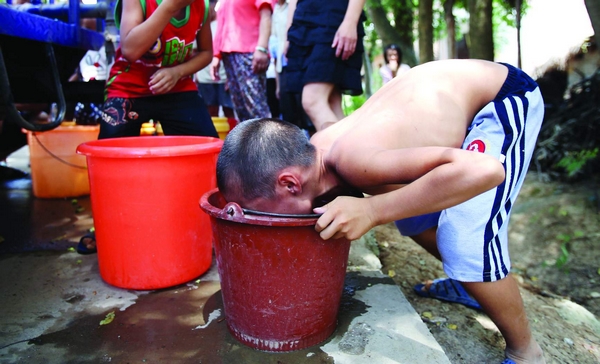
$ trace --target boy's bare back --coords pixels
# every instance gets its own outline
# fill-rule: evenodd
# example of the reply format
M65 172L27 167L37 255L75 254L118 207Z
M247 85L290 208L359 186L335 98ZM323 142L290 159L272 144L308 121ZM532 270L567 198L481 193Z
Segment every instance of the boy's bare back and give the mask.
M479 163L493 163L490 156L467 154L460 150L465 138L468 127L479 110L495 98L508 76L508 67L493 62L478 60L447 60L427 63L416 67L385 85L359 109L349 116L312 136L311 143L322 152L324 165L338 175L340 179L369 194L379 194L420 177L439 164L448 162L447 155L440 154L442 149L451 148L457 150L452 158L460 157L469 159L468 164L475 166Z
M430 146L439 146L461 148L467 129L476 113L486 104L495 98L506 78L509 70L504 66L493 62L477 60L448 60L427 63L413 68L408 72L385 85L359 109L349 116L316 134L311 141L316 147L335 153L361 153L361 150L374 148L389 149Z

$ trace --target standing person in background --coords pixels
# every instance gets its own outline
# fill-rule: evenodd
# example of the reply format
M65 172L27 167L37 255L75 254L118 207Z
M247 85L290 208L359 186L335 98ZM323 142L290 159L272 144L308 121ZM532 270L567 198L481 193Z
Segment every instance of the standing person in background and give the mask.
M212 38L209 26L203 26L208 17L208 0L118 0L115 9L115 20L120 29L120 45L116 51L115 60L106 83L106 95L98 139L133 136L139 136L142 124L151 120L159 120L165 135L188 135L218 137L214 124L191 76L212 61ZM95 234L83 235L77 247L79 254L96 253ZM194 40L197 45L197 52L193 51Z
M402 63L402 51L396 44L391 44L384 48L384 54L383 54L385 63L380 69L379 71L382 78L383 84L385 84L392 80L393 78L402 74L406 72L410 69L409 65Z
M151 119L160 121L163 131L167 135L191 135L219 137L205 105L191 76L196 72L209 64L212 58L212 38L209 26L202 26L208 17L208 0L201 1L187 0L119 0L116 5L115 19L120 29L120 45L116 52L115 63L112 67L106 85L107 98L104 105L99 139L140 135L141 124ZM194 40L197 44L197 52L193 52Z
M219 117L219 108L222 108L224 116L230 119L235 119L233 107L233 103L226 84L227 77L222 63L218 70L218 77L214 80L211 74L212 68L210 64L195 74L195 79L201 96L207 105L209 113L212 117ZM209 17L210 21L211 32L213 36L216 34L217 24L215 6L218 0L210 0L210 13Z
M286 86L286 75L285 71L287 63L286 55L284 54L286 46L288 23L288 15L289 5L287 0L277 0L275 4L272 19L272 35L276 40L271 49L275 61L276 93L279 102L282 119L292 123L307 131L308 135L314 133L314 127L302 107L301 102L301 96L300 92L289 92Z
M363 12L365 0L289 0L287 39L289 44L286 54L288 61L286 68L286 92L301 92L303 107L318 132L328 124L341 120L344 116L342 105L342 93L353 95L362 95L361 67L364 49L362 41L364 34L363 22L365 18Z
M266 71L269 65L268 43L271 30L272 0L221 0L217 6L217 30L214 43L214 57L212 63L212 69L213 77L216 78L216 72L222 60L225 67L230 92L237 116L240 121L258 117L270 117L271 113L267 101Z
M270 61L269 66L266 72L267 78L267 101L272 117L276 118L280 118L281 115L280 108L278 92L276 64L277 60L277 40L273 33L273 30L271 30L271 35L269 39L269 43Z

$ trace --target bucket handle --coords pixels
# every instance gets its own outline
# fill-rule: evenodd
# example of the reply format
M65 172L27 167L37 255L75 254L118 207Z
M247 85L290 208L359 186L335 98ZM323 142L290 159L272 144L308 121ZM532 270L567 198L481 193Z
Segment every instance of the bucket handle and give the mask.
M246 214L252 215L265 216L283 218L317 218L321 216L321 214L294 214L280 213L276 213L260 211L252 210L243 208L242 211Z
M275 213L260 211L252 210L243 208L238 204L234 202L230 202L220 211L219 216L220 218L227 219L235 218L237 216L251 215L262 216L274 217L279 218L317 218L321 216L321 214L295 214Z
M237 216L243 216L244 212L240 205L234 202L229 202L219 213L219 217L223 219L229 219L233 218Z

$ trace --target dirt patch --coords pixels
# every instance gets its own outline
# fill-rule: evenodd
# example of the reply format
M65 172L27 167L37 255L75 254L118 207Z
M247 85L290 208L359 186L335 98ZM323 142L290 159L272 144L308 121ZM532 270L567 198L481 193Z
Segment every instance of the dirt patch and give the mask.
M540 181L535 173L530 173L514 208L509 231L512 273L518 280L534 336L543 349L548 363L600 363L600 265L600 219L598 193L600 186L597 182L570 184L554 182L545 183ZM390 273L453 363L500 363L504 358L504 340L492 322L483 314L463 306L420 297L411 288L418 282L445 276L440 263L410 239L400 235L392 223L374 229L384 273Z

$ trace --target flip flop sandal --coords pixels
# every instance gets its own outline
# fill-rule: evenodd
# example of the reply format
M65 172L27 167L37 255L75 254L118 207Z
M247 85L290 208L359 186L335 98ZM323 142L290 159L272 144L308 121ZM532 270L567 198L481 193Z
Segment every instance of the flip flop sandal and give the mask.
M81 238L76 248L76 250L79 254L86 255L93 254L97 252L96 248L91 249L87 248L87 244L83 241L86 239L90 239L95 240L95 233L87 233Z
M474 309L481 310L481 307L478 302L473 299L464 289L462 285L459 281L449 278L441 278L434 280L428 291L425 289L426 285L421 283L414 286L414 290L419 296L436 299L448 302L459 303Z

